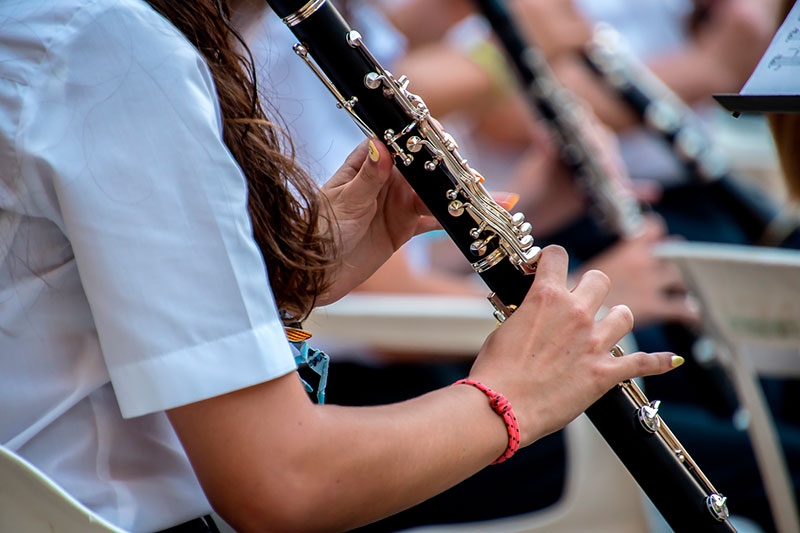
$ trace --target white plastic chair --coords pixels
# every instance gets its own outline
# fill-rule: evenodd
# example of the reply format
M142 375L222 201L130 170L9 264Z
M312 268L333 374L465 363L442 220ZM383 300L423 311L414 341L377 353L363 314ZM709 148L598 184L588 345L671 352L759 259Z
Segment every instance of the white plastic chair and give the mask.
M481 522L446 525L431 525L408 530L417 533L463 533L474 532L519 533L566 533L591 531L595 533L642 533L650 530L644 496L635 481L584 414L566 427L567 474L563 498L548 508L523 515ZM315 310L304 326L316 336L333 343L354 341L383 349L425 351L431 354L462 357L466 354L477 354L486 336L496 327L491 305L481 298L442 296L373 294L354 293L334 304ZM625 351L632 351L634 346L622 344ZM531 478L531 485L538 481Z
M565 438L567 453L567 474L564 493L559 501L546 509L511 517L468 523L425 526L406 530L407 533L582 533L590 531L594 533L643 533L651 530L643 498L643 494L634 480L585 415L582 415L565 428ZM531 484L537 483L537 479L531 478Z
M423 351L430 354L462 357L466 354L477 354L484 340L496 328L496 322L492 317L493 308L487 300L479 297L459 296L435 296L402 294L360 293L350 294L331 305L315 309L303 326L314 335L312 344L329 343L338 347L350 345L378 350Z
M0 445L0 532L19 533L126 533L102 518L73 498L47 476L23 458Z
M759 381L759 376L786 377L800 377L800 251L747 246L681 242L659 245L656 254L673 262L680 268L687 283L700 302L707 334L724 348L720 361L728 370L741 404L749 413L748 431L763 480L777 528L782 532L799 532L800 528L794 490L789 477L784 455L775 429L774 422Z

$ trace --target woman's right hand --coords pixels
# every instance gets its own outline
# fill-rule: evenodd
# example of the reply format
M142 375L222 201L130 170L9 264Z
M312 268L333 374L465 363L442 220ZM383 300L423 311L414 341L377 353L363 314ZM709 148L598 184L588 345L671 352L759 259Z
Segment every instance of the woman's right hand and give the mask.
M595 318L609 291L610 281L606 275L596 269L586 272L571 291L567 286L568 256L562 247L548 246L541 253L534 282L523 303L485 342L471 370L470 378L480 381L506 397L513 407L520 427L523 446L565 426L616 384L631 378L664 373L681 363L682 359L670 353L635 353L620 357L612 357L609 350L633 328L633 315L626 305L613 306L600 321Z

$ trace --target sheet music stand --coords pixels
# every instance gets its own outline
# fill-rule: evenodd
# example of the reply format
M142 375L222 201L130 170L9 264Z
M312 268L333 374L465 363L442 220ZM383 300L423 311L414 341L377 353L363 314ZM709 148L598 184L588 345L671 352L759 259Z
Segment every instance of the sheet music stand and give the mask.
M800 96L794 95L744 95L740 93L738 94L716 94L712 96L719 104L732 113L735 118L743 114L784 113L796 113L800 112Z
M800 111L800 73L794 71L800 69L800 3L795 2L773 38L770 44L750 77L738 94L721 94L713 95L714 99L736 117L746 113L796 113Z

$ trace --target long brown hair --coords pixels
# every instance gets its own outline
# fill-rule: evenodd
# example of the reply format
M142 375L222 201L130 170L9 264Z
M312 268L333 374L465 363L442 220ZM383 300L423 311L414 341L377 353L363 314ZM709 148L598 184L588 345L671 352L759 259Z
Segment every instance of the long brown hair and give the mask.
M268 267L271 285L278 307L296 317L304 317L313 306L315 298L327 288L326 272L332 264L335 250L333 236L319 230L322 211L318 189L312 179L295 164L291 141L275 123L267 119L259 97L253 61L246 46L229 22L228 0L147 0L152 7L175 25L203 55L214 78L224 121L224 141L244 172L249 188L249 214L252 220L254 235Z

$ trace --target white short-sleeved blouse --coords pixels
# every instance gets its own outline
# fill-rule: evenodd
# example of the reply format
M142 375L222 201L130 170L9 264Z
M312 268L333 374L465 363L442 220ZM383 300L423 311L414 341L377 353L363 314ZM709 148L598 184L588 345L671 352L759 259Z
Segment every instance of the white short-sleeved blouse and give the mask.
M247 214L245 178L221 139L221 120L211 76L201 57L178 31L140 0L11 0L0 3L0 442L30 460L77 498L114 523L132 531L154 531L208 512L208 505L163 411L278 377L295 370Z

